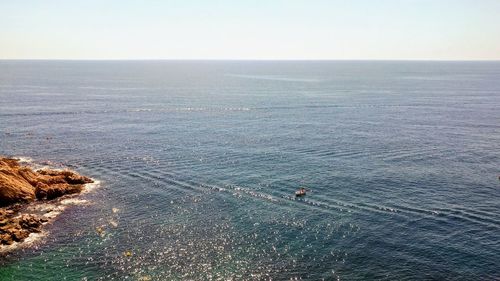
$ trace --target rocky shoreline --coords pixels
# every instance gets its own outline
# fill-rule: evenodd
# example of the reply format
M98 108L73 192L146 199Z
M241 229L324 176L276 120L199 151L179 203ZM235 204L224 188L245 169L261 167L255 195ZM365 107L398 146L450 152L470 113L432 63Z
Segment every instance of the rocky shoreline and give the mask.
M49 219L41 214L33 212L29 212L27 206L41 202L51 202L62 196L67 195L80 193L84 188L85 184L93 183L93 180L70 170L61 170L45 169L35 170L29 166L21 165L18 159L4 157L0 157L0 246L24 241L31 233L37 233L42 231L43 224L47 223Z

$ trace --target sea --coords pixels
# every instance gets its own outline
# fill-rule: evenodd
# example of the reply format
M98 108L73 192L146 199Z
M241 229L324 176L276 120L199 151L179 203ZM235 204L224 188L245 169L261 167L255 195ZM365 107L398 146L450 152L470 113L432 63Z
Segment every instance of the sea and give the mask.
M500 280L500 62L488 61L85 61L0 60L0 154L28 160L33 163L75 170L98 181L99 185L70 204L29 244L0 255L0 280L360 280ZM294 192L304 186L308 195L297 198Z

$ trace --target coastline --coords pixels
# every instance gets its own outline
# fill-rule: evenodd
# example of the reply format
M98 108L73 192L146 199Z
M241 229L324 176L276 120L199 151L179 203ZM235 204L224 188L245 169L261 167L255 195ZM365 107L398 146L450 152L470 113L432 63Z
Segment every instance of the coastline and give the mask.
M69 206L73 205L88 204L86 200L77 198L82 194L86 193L99 186L100 182L91 178L83 176L71 170L66 169L54 168L50 162L34 163L32 159L23 157L12 158L0 156L0 254L9 252L22 247L28 247L48 233L43 229L45 225L50 223Z

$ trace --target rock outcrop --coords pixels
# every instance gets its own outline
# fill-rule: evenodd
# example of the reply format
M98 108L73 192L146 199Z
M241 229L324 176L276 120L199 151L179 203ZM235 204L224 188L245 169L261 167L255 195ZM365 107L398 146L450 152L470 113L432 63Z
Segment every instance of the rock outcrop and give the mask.
M31 232L39 232L43 223L47 222L47 218L34 214L28 214L21 211L24 205L31 202L43 200L51 200L65 195L78 193L82 191L85 184L94 182L89 178L68 170L56 170L44 169L35 171L29 167L21 165L17 159L7 158L0 157L0 245L12 244L14 242L22 242Z
M19 214L15 207L8 208L0 208L0 245L9 245L15 242L21 242L28 237L30 233L36 232L40 232L43 224L48 221L48 219L34 214Z
M27 202L35 200L35 187L30 184L22 175L21 169L17 160L5 158L0 158L0 205L4 206L9 205L15 203Z

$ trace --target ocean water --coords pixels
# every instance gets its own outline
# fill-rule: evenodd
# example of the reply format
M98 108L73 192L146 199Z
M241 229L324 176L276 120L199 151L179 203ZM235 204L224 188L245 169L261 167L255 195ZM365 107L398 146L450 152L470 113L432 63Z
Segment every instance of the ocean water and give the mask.
M217 61L0 61L0 154L32 158L34 162L68 167L99 180L101 186L80 197L82 204L72 204L47 227L45 236L33 245L0 256L0 280L392 280L500 280L500 72L500 62L399 62L327 61L323 62ZM293 192L303 185L310 190L306 197L296 199Z

